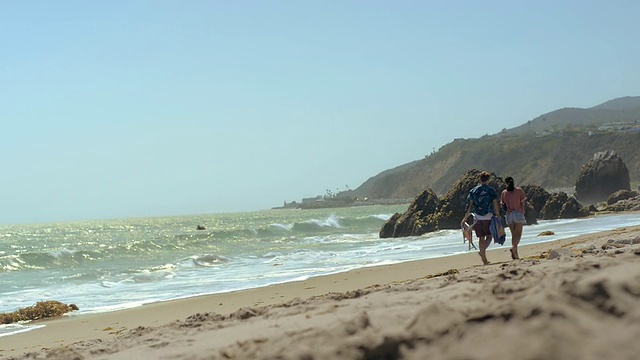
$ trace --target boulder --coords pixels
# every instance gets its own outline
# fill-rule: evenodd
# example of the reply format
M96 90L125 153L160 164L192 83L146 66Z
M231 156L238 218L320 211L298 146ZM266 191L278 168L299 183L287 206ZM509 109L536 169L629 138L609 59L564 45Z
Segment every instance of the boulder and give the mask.
M386 222L380 232L380 238L416 236L436 230L433 224L428 221L430 215L436 212L439 202L438 197L432 189L427 189L417 196L410 205L407 211L403 214L396 214Z
M560 213L563 205L568 199L568 195L564 192L560 192L552 194L540 212L540 219L547 220L556 219L560 218Z
M584 203L592 204L607 200L610 195L619 190L630 190L630 181L628 168L615 151L611 150L596 153L589 161L583 165L575 185L575 195L578 200Z
M397 221L394 230L393 237L416 236L421 235L427 232L434 231L435 227L425 221L427 216L436 212L439 202L437 196L433 190L429 188L418 195L410 205L408 209Z
M559 218L564 219L585 217L590 215L588 208L584 208L578 201L575 197L571 196L567 200L562 206L560 211Z
M540 218L540 213L542 209L548 200L551 196L550 193L540 186L536 185L523 185L521 187L525 193L527 199L525 205L525 216L527 225L532 225L537 224L537 219Z
M392 217L387 220L381 229L379 233L379 237L382 238L392 238L394 234L394 230L398 219L399 219L402 214L399 213L395 213Z
M535 210L535 207L531 204L527 202L526 201L524 205L525 213L526 225L534 225L538 224L537 220L539 217L539 212Z
M553 193L540 212L540 219L546 220L574 218L585 217L589 215L589 210L580 204L575 197L569 197L565 192Z
M620 212L623 211L640 211L640 196L636 196L631 198L620 200L610 205L607 205L601 210L606 211Z
M522 188L525 193L527 198L526 202L532 205L536 213L540 213L542 209L550 197L552 197L550 193L540 186L534 185L523 185Z
M638 193L634 191L628 190L618 190L609 196L606 201L607 205L611 205L616 203L617 202L622 200L626 200L638 196Z

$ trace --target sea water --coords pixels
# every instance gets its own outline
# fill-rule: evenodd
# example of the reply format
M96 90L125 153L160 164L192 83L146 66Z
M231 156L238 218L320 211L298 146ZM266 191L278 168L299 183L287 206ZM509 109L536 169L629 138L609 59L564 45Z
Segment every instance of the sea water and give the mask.
M468 252L468 245L464 244L460 230L445 230L414 237L380 239L378 234L383 224L396 212L404 212L408 205L395 205L306 210L268 210L256 212L42 224L0 226L0 314L33 305L38 301L53 300L76 304L80 309L76 315L129 308L152 302L266 286L272 284L304 280L311 277L346 271L364 267L446 256ZM636 214L616 214L577 219L545 221L524 228L522 245L555 240L583 234L640 224L640 217ZM28 324L0 325L0 337L33 328ZM553 231L556 235L541 237L536 236L543 231ZM501 247L493 243L488 250ZM197 230L199 224L205 230Z

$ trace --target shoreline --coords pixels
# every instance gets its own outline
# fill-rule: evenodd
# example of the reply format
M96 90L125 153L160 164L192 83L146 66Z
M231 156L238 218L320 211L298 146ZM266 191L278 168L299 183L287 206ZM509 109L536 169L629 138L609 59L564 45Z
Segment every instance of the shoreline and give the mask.
M315 298L331 296L348 298L349 293L372 290L407 283L450 271L457 272L478 272L497 271L503 267L534 260L542 253L551 249L572 244L602 243L607 238L625 236L639 238L640 226L630 227L547 242L522 246L519 250L522 260L512 262L507 247L495 248L488 251L492 265L482 266L477 252L451 256L363 268L341 273L316 277L301 281L272 285L261 288L152 303L133 308L103 313L65 316L60 318L35 322L46 326L21 333L0 337L0 358L11 357L19 358L28 353L46 354L56 349L62 350L78 346L85 347L87 343L118 342L121 337L126 337L137 329L160 329L187 321L195 315L218 314L225 316L244 311L259 312L265 309L293 307Z

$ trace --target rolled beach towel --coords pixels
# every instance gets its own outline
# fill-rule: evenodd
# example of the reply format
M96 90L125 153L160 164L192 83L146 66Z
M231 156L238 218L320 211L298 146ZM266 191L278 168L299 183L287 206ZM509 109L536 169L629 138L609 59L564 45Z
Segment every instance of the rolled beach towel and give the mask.
M506 239L506 235L504 227L502 223L502 220L497 216L493 216L491 220L490 227L490 231L492 235L493 241L498 244L503 245Z

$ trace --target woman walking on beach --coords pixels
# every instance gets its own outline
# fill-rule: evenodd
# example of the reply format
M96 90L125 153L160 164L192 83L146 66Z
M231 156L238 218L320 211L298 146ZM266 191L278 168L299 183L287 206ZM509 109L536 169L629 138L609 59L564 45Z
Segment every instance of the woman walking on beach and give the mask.
M503 207L506 207L506 220L512 236L512 247L510 250L512 259L519 259L518 251L517 247L520 241L522 235L523 227L526 222L524 214L524 204L526 200L526 195L521 187L515 187L513 178L509 176L505 178L506 189L501 192L501 203Z
M496 214L500 214L500 210L498 202L498 195L495 189L487 184L491 176L489 172L483 171L480 175L480 184L473 188L470 192L467 198L467 210L462 221L463 223L472 212L476 221L474 229L479 240L479 253L484 265L490 264L486 257L486 252L492 237L490 230L490 225L492 217Z

